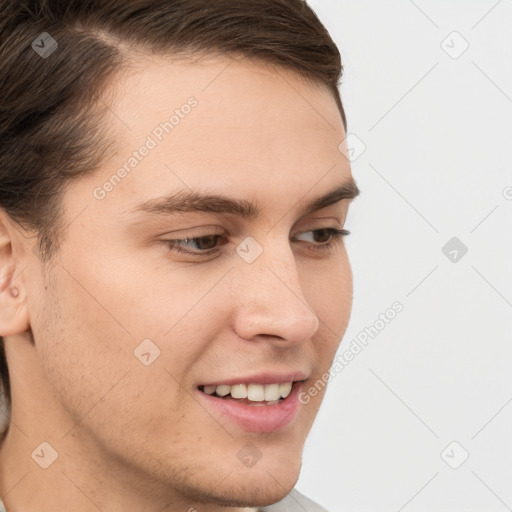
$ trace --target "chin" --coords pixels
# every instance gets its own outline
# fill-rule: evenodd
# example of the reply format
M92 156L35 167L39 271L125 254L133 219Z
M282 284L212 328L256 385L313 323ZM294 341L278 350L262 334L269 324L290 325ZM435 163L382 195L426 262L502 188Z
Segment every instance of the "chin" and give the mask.
M261 507L267 506L282 500L294 487L299 479L302 462L300 457L290 456L292 457L281 458L273 460L267 460L265 464L263 459L255 466L244 471L237 471L237 476L231 480L231 492L233 496L240 496L239 503L232 506L245 507L252 507L256 506Z
M256 478L245 477L241 474L237 478L232 480L228 485L217 488L215 492L206 497L204 502L210 504L214 503L222 506L231 507L265 507L281 501L294 487L298 479L298 474L291 479L289 474L284 478L280 478L280 475L275 475L273 479L268 473L266 477L260 479Z

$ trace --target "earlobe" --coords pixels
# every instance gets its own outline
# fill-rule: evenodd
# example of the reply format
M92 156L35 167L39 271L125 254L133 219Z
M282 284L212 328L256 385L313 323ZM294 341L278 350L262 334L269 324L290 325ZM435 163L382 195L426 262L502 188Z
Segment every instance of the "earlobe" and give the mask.
M0 291L0 337L5 337L23 333L29 329L28 317L25 298L18 287L10 286Z
M29 329L28 313L26 305L26 297L23 287L22 277L18 276L21 280L14 283L16 266L15 256L13 252L9 229L7 228L5 218L0 215L0 336L5 337L22 333Z

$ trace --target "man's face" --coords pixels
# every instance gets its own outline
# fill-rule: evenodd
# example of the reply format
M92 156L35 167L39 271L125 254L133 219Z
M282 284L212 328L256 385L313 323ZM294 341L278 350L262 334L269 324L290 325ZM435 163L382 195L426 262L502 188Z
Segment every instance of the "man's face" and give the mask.
M298 480L303 447L324 395L324 386L309 402L279 413L284 405L244 405L225 398L208 397L198 386L227 382L244 383L263 374L296 375L296 380L308 379L302 388L305 392L328 372L351 315L352 275L345 247L325 230L343 228L350 202L346 199L307 214L305 207L312 199L325 195L351 179L349 160L338 150L346 135L334 100L326 88L314 88L288 72L225 58L185 64L158 59L137 67L119 81L107 123L119 142L114 156L97 172L69 185L64 200L68 234L45 281L38 265L31 265L28 296L30 319L45 383L57 398L59 411L47 411L47 422L63 463L67 456L95 460L94 479L103 471L130 471L142 487L150 481L154 492L172 489L197 501L232 505L270 503L282 498ZM142 203L189 191L258 204L258 215L248 217L221 211L170 212L158 207L151 212L135 208ZM230 401L231 414L219 408Z

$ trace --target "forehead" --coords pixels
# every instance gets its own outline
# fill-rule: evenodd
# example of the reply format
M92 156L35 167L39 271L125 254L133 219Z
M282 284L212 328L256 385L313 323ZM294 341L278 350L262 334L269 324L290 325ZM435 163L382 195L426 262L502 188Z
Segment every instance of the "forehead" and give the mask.
M149 199L178 190L226 190L233 195L257 200L260 193L278 202L285 192L296 201L315 186L314 196L350 179L350 164L338 148L345 136L341 118L334 99L327 88L309 84L292 72L253 61L242 61L233 57L206 58L192 62L155 57L150 60L135 62L114 83L115 95L109 106L112 115L105 120L116 141L116 153L88 183L89 189L105 184L118 173L122 179L116 179L102 203L123 212L143 199Z
M276 134L283 134L276 142L282 142L288 137L296 140L306 138L317 145L323 141L328 145L332 139L339 143L343 137L341 118L334 99L326 86L308 84L296 73L261 62L240 60L239 58L224 56L199 59L191 62L182 60L174 61L160 57L155 57L149 61L135 62L119 79L116 98L113 102L112 111L117 118L111 120L124 150L130 150L140 142L140 138L152 133L156 127L172 120L172 133L165 133L167 146L188 141L189 145L202 148L224 146L232 154L252 148L260 149L263 144L267 145L267 153L272 149L268 144L276 140ZM197 105L189 114L186 105L190 98L197 99ZM180 119L171 119L174 112Z
M116 90L119 94L114 101L116 113L128 115L137 107L158 113L162 109L173 107L186 97L192 95L201 96L206 108L213 112L215 105L224 109L233 101L237 110L243 102L250 112L252 105L259 100L282 103L281 113L289 107L299 108L299 112L303 112L309 106L333 128L342 120L329 89L322 83L311 83L297 72L258 59L231 55L206 55L199 57L169 57L154 55L143 57L137 54L129 58L126 65L117 77ZM136 99L137 105L131 102Z

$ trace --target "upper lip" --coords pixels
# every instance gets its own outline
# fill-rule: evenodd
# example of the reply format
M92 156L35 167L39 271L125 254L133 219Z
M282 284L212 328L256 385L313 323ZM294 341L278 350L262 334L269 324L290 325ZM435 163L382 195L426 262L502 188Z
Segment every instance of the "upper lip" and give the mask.
M256 383L264 385L267 384L282 383L306 380L308 377L308 373L301 371L294 371L296 372L282 373L278 373L262 372L262 373L220 380L213 382L200 384L200 386L207 386L232 385L244 383L244 384L251 383Z

